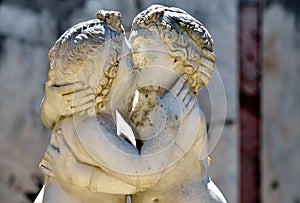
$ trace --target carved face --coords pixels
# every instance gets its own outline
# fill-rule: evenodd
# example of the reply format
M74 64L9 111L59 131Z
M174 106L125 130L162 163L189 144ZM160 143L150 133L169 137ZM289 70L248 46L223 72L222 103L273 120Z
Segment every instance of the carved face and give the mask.
M177 63L174 59L169 53L168 48L165 43L160 37L158 32L154 32L150 30L135 30L130 33L129 41L132 47L133 53L133 58L135 69L139 70L139 69L155 67L156 70L162 69L171 71L173 74L160 74L164 71L160 71L154 74L153 74L158 81L166 81L167 84L166 89L171 88L172 86L178 78L174 78L175 69Z

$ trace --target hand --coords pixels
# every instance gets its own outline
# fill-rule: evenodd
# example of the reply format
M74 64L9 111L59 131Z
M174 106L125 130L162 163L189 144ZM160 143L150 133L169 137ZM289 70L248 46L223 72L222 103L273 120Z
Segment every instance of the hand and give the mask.
M76 160L69 148L66 144L62 135L52 134L51 141L39 166L40 170L46 175L55 178L55 179L65 181L83 188L89 188L90 179L92 174L93 167L79 162Z
M196 96L192 94L184 78L180 76L180 78L169 92L160 99L158 100L157 105L159 106L172 115L178 116L180 120L181 119L188 115L197 102L197 100Z
M133 193L136 191L136 187L123 181L111 176L106 172L99 167L94 166L82 163L76 160L66 143L62 135L53 134L49 145L47 149L44 157L39 165L40 170L46 175L55 179L62 181L67 182L81 188L86 189L92 192L100 192L118 194L124 194Z
M82 114L88 111L90 114L95 113L95 95L93 89L89 87L85 86L83 82L74 83L62 86L49 86L46 82L45 89L45 96L41 108L41 117L46 127L51 130L59 119L61 117L71 116L75 114Z

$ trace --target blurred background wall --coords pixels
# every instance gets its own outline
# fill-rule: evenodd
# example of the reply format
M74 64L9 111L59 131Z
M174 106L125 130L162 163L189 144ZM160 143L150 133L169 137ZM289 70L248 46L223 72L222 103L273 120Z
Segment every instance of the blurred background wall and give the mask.
M7 203L23 203L32 202L41 186L44 178L38 168L38 164L42 157L50 138L48 130L44 128L39 116L39 107L43 94L43 84L47 78L47 72L49 67L47 54L57 38L69 27L79 22L93 18L98 9L118 10L122 13L124 26L128 31L132 20L137 13L154 3L159 3L169 6L175 6L185 10L204 24L209 30L215 41L215 53L217 57L217 67L222 77L227 98L227 112L223 134L217 146L211 155L212 159L210 170L212 178L222 191L229 202L238 203L238 143L239 139L238 128L238 55L237 50L238 0L164 0L96 0L0 0L0 155L0 202ZM262 30L263 42L263 65L262 98L263 125L262 154L263 161L262 176L263 203L300 203L300 197L299 191L300 185L300 109L299 105L300 99L299 81L300 71L300 2L296 0L266 0L264 6ZM210 110L210 103L205 89L199 98L209 118ZM220 103L217 108L224 108L224 104ZM217 116L212 119L222 119Z

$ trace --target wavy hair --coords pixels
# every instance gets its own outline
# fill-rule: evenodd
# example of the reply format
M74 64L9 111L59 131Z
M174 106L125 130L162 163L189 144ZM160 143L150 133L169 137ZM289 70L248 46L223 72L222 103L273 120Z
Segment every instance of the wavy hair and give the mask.
M196 94L198 93L201 87L208 84L210 80L215 67L216 59L213 53L213 48L214 42L211 36L205 27L201 23L186 12L178 8L172 7L167 7L160 5L153 5L148 8L136 16L133 22L131 30L145 30L157 33L168 48L170 56L174 58L174 62L177 64L174 68L176 72L183 76L187 81L192 91Z
M84 73L89 75L93 73L93 69L99 64L100 60L103 60L103 76L99 81L97 87L95 87L96 93L96 101L99 101L96 105L96 110L104 110L106 107L107 100L113 81L117 74L122 42L122 38L124 35L124 30L122 26L121 14L119 12L111 11L106 11L100 10L96 15L96 19L91 20L77 24L66 31L56 42L53 48L49 51L50 69L48 73L48 84L58 86L76 82L79 70L83 68ZM108 57L104 58L102 55L106 48L104 45L109 44Z

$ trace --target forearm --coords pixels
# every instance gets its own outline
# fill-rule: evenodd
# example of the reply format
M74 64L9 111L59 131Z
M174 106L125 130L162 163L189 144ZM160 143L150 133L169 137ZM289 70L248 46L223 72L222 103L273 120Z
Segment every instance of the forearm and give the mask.
M89 190L92 192L99 192L115 194L134 194L136 191L136 187L123 181L112 176L100 168L96 167L92 167L92 173L89 184Z

